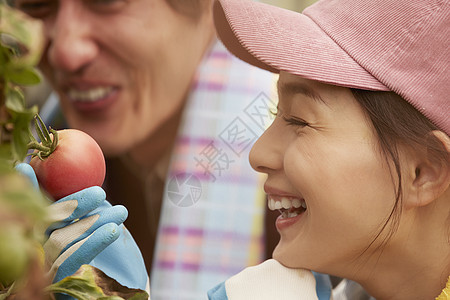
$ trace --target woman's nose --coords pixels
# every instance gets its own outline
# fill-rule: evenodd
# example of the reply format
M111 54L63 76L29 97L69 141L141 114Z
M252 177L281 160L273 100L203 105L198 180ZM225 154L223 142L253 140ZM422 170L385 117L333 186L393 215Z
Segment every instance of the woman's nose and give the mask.
M89 16L83 15L83 9L84 1L65 0L60 2L55 18L46 25L48 41L47 55L48 61L52 68L67 72L74 72L89 64L97 55L99 51L95 38L95 31L90 21Z
M284 149L281 132L279 130L279 125L276 119L273 123L262 135L255 143L250 152L249 158L252 168L258 172L265 173L269 173L276 170L282 169L283 165L283 157Z

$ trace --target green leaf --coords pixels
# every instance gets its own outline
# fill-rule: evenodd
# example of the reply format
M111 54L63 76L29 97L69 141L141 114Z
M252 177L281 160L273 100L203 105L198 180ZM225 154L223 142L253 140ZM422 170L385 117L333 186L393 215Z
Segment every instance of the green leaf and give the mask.
M49 287L53 293L63 293L71 296L77 299L82 300L94 300L104 296L100 288L98 288L95 284L91 284L90 280L88 280L81 278L76 278L75 276L66 277L66 278L54 284Z
M44 44L43 26L42 21L31 18L25 14L15 9L0 3L0 32L12 38L18 46L17 48L24 49L20 55L12 57L16 64L16 66L35 66L38 62L41 56Z
M20 223L16 224L10 224L13 222L2 220L2 227L0 230L0 281L2 284L9 285L19 278L25 273L27 264L28 263L29 243L25 235L25 230L21 228ZM5 220L8 216L1 215ZM5 214L4 210L1 214Z
M10 159L12 155L11 145L9 144L3 143L5 144L0 144L0 175L6 174L10 172L11 172L13 164L11 159L11 162Z
M33 250L37 243L44 242L45 234L45 230L48 226L47 217L47 209L50 202L44 198L41 192L32 185L29 179L22 174L15 170L9 162L2 157L0 160L0 286L8 286L12 281L21 282L26 277L29 269L29 263L32 256L34 257ZM22 285L19 283L17 290L12 293L17 292Z
M5 161L0 159L0 165L4 165L0 174L0 205L3 209L0 211L6 211L5 207L8 207L10 211L13 211L30 221L35 225L39 223L46 223L47 215L47 208L50 202L44 196L40 191L33 187L29 179L17 171L10 165L7 167Z
M27 155L28 149L28 144L31 140L30 135L30 125L31 121L36 113L37 109L36 107L29 109L23 109L22 111L18 111L17 103L13 103L7 107L10 108L10 107L14 108L10 110L12 117L14 125L12 133L12 142L11 146L12 156L13 161L23 161Z
M133 296L130 298L127 299L129 300L144 300L149 299L149 295L145 292L141 292L137 293Z
M6 291L1 291L4 293L0 294L0 300L4 300L8 298L11 294L14 289L15 283L14 283L6 289L8 290Z
M28 144L31 140L30 135L30 129L31 123L38 110L37 105L26 109L24 97L21 91L17 86L13 88L9 88L6 95L6 107L11 116L11 122L14 124L12 132L12 137L11 152L13 161L23 161L27 154L28 148Z
M21 90L17 87L12 87L14 88L8 88L6 92L6 102L5 104L9 111L19 113L25 110L25 101L24 96Z
M1 45L0 48L0 75L1 77L4 73L7 65L9 61L9 55L10 53L8 47L4 46L6 45Z
M8 79L16 84L21 85L32 85L37 84L41 81L40 77L36 71L31 67L27 67L27 68L18 69L8 68L7 71L7 77Z
M28 151L28 147L27 147L30 140L29 137L28 131L28 127L23 127L15 126L13 132L12 150L13 154L13 160L16 161L22 161L24 160L26 156Z
M109 277L99 269L89 265L83 265L74 275L67 277L60 281L51 285L47 289L48 292L55 293L65 293L77 299L82 300L144 300L149 298L149 295L144 291L136 289L131 289L123 286L113 279ZM112 287L115 290L111 290Z

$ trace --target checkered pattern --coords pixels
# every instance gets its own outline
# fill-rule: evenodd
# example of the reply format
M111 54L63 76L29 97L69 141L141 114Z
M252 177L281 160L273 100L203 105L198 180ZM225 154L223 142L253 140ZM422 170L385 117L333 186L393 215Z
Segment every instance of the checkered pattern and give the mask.
M209 53L200 67L189 98L175 147L168 175L161 216L151 279L151 298L155 300L206 299L208 290L248 266L258 264L263 260L264 246L263 220L265 203L262 188L263 177L250 168L248 155L252 145L274 117L267 110L276 103L276 75L253 67L232 56L218 41ZM188 178L196 180L185 183L182 180Z

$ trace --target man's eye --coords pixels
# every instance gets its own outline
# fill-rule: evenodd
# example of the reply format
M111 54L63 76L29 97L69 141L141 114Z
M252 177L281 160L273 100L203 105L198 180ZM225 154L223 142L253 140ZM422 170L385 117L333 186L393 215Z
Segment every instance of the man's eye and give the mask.
M16 0L14 6L18 9L22 11L32 17L37 18L42 18L49 14L53 8L53 6L57 4L53 1L32 1L20 0Z
M123 7L123 6L127 4L128 0L88 0L88 2L92 8L93 8L100 11L101 12L111 12L120 11Z
M91 0L90 2L93 4L104 4L104 5L108 4L112 4L116 2L120 2L120 0Z

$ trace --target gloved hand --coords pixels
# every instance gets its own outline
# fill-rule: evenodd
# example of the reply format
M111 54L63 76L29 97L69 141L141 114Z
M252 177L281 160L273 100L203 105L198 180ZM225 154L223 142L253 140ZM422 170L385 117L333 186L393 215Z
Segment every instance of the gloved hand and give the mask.
M130 288L136 288L148 291L148 278L143 258L137 245L122 223L127 219L127 210L122 205L112 206L107 202L105 193L101 187L91 187L63 198L50 205L49 212L53 222L47 230L48 238L44 245L46 261L51 267L48 275L54 276L53 283L75 273L83 264L90 264L100 269L110 277L113 278L121 284ZM30 165L23 163L18 165L16 169L28 177L35 187L39 187L34 171Z
M248 267L241 272L215 287L208 292L208 300L270 300L275 299L292 300L296 300L300 299L305 300L329 300L331 292L331 286L330 281L323 280L325 278L318 274L320 279L316 281L314 274L311 271L303 269L293 269L285 267L272 258L254 267ZM324 293L327 289L328 293Z

